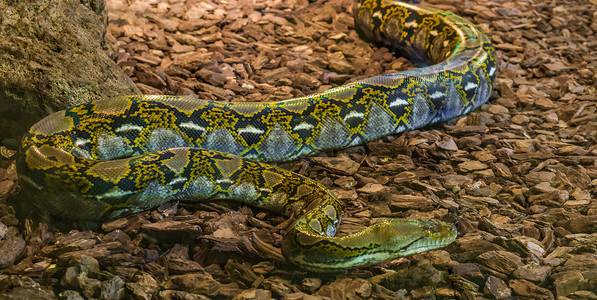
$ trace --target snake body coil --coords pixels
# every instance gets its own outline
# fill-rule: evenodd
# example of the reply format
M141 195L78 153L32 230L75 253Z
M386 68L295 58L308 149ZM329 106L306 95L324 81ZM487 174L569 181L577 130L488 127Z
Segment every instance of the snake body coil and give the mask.
M418 69L372 77L306 97L277 102L247 103L225 103L166 96L130 96L80 105L54 113L34 125L23 139L17 166L21 184L35 210L52 220L64 219L95 222L117 218L154 208L167 201L177 199L234 198L256 206L299 216L285 236L281 250L289 260L307 269L325 271L367 265L447 245L456 238L455 228L447 223L398 219L383 220L355 234L339 237L334 236L342 214L339 202L324 186L312 180L261 162L290 160L321 150L353 146L384 136L418 128L465 114L486 102L491 92L496 73L496 55L489 39L475 25L450 13L398 2L373 0L355 3L354 11L357 28L369 39L395 48L411 59L429 64Z

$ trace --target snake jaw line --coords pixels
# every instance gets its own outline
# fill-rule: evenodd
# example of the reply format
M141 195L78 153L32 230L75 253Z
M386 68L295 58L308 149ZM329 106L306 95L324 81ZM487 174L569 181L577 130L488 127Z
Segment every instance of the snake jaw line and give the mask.
M388 0L355 0L354 11L356 27L367 38L399 51L410 59L425 66L419 69L375 76L309 96L276 102L248 103L226 103L161 95L129 96L79 105L50 115L36 123L23 138L17 162L17 170L26 196L17 207L28 207L23 211L39 213L43 220L73 220L73 224L80 222L100 222L130 215L154 208L168 201L183 199L194 200L232 198L263 208L297 215L297 220L283 238L282 250L287 259L308 270L331 271L368 265L445 246L456 238L456 229L448 223L399 219L385 219L355 234L334 238L343 212L338 200L320 183L297 174L263 163L269 161L288 161L320 151L345 147L448 120L466 114L486 102L491 94L497 74L496 52L487 36L478 28L464 19L449 13Z
M338 237L326 237L308 229L296 230L296 226L292 227L283 240L282 251L285 257L293 263L311 271L324 272L337 272L347 269L365 266L388 261L393 259L447 246L457 238L457 230L452 224L441 222L405 219L383 219L378 222L354 234ZM343 252L343 256L338 256L336 252ZM338 248L334 251L330 251L330 248Z

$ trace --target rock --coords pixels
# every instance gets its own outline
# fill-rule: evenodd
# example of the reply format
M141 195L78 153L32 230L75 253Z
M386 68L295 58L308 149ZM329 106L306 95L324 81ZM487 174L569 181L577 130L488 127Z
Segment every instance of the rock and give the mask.
M10 275L0 274L0 292L6 292L13 288L17 287L21 287L37 289L41 289L40 285L30 277L17 275Z
M453 254L453 259L459 261L469 261L476 260L480 254L485 253L489 251L496 251L505 250L504 248L498 245L492 243L483 239L477 235L472 234L468 234L458 239L453 243L459 251Z
M56 2L49 5L47 1L39 0L25 3L2 0L0 4L0 9L3 13L3 21L0 27L0 38L3 42L0 46L0 81L5 88L0 90L0 115L3 120L11 120L17 127L4 128L7 122L0 123L0 140L9 137L15 138L22 135L34 122L54 111L93 100L109 99L119 95L139 93L138 89L124 73L105 53L104 36L106 32L105 15L100 16L77 0L65 0ZM99 1L96 7L98 11L103 11L104 1Z
M346 278L344 279L339 279L331 283L320 288L315 295L324 297L328 297L332 299L347 299L359 297L362 298L366 298L370 297L372 290L372 284L364 279L354 279Z
M530 172L526 175L524 176L527 181L537 184L542 182L546 182L550 183L555 179L556 175L552 172L543 171L539 171L537 172Z
M462 172L470 172L485 169L489 167L485 164L475 160L471 160L459 164L458 167Z
M527 153L532 152L535 150L533 141L529 140L517 140L514 144L514 151L518 153Z
M496 299L505 299L511 296L511 291L504 281L499 278L493 276L489 276L485 284L485 293L489 293L490 294Z
M414 299L431 299L434 295L434 289L430 286L424 286L419 288L411 290L411 294Z
M262 289L248 289L246 290L245 290L241 293L233 298L233 300L253 300L251 299L260 300L267 300L272 299L272 294L270 291ZM302 298L297 298L300 299Z
M554 299L553 294L548 290L544 288L539 287L531 282L524 280L510 280L509 285L512 290L513 294L531 299L546 299L550 300Z
M194 261L185 259L174 258L168 260L168 269L170 274L175 275L198 272L203 272L204 268L198 263Z
M76 251L89 249L98 243L98 238L93 235L91 231L81 231L73 230L68 233L57 237L55 245L50 246L41 250L44 252L50 257L56 257L61 255L65 253Z
M571 293L577 291L581 283L584 279L583 275L580 272L572 270L573 271L562 272L553 274L552 277L556 292L556 297L561 297L566 296Z
M479 285L475 283L460 276L455 275L451 274L453 275L449 275L449 280L450 282L454 287L455 288L460 291L467 291L477 293L480 289Z
M407 289L411 289L423 286L430 286L435 287L440 281L443 275L442 272L438 271L430 262L429 260L424 259L414 266L386 276L381 279L379 283L382 286L391 290L396 290L404 288Z
M519 267L523 265L521 258L515 254L505 251L488 251L479 255L478 260L484 265L498 272L505 274L510 274L516 270Z
M350 64L343 60L337 59L333 59L329 61L329 69L335 72L337 72L343 74L349 74L354 72L354 67Z
M207 300L212 299L206 296L198 294L194 294L182 291L174 290L163 290L158 293L159 297L158 296L159 299L170 300L182 300L180 299L189 300Z
M569 234L564 237L568 244L568 245L578 249L585 249L594 253L597 253L597 232L590 234L583 233L573 234Z
M389 205L392 211L404 211L408 210L413 209L421 211L429 211L433 210L433 200L429 198L424 196L410 195L405 195L389 194L387 197L389 201Z
M548 182L541 182L537 184L531 189L535 192L541 193L558 192L559 190L555 188L551 187L550 183Z
M74 290L65 290L67 291L62 291L60 294L60 299L63 300L82 300L86 299L84 297L80 295L80 293Z
M185 222L170 220L162 221L156 223L144 224L141 228L145 238L161 242L179 242L192 241L203 233L202 229L197 225L187 223L189 222Z
M265 287L273 292L275 296L282 297L286 295L290 294L296 291L294 286L289 280L283 279L278 276L272 276L264 280L263 285Z
M516 115L511 118L512 122L519 125L525 124L529 122L529 118L527 116L523 115Z
M520 278L540 284L544 282L546 278L550 275L551 271L551 266L543 266L537 265L534 261L526 265L518 267L516 271L513 273L515 277Z
M31 300L40 300L57 299L53 292L45 289L29 287L16 287L9 292L0 294L0 299L11 300L20 300L24 299Z
M456 151L458 150L458 146L457 146L455 141L451 138L449 138L449 139L436 142L436 145L441 149L449 151Z
M193 87L199 91L202 91L207 93L207 94L215 96L217 99L222 100L229 100L234 96L234 92L230 91L231 90L221 88L204 83L200 82L196 82Z
M390 163L382 165L377 168L375 172L381 174L390 175L394 175L406 171L415 169L415 165L413 161L409 156L403 155L397 155ZM358 178L354 177L356 178L358 182ZM358 174L354 175L357 176Z
M577 291L568 295L567 298L577 300L597 300L597 294L593 293L595 292L587 291L583 291L585 290L581 291Z
M95 258L82 255L70 259L65 273L60 282L63 287L67 287L74 288L82 293L83 297L90 298L95 296L99 291L100 280L94 278L90 278L89 275L92 274L92 277L99 273L99 263Z
M495 105L490 105L488 112L492 114L496 114L500 115L504 114L508 114L509 111L508 108L498 104L493 104Z
M305 278L302 280L301 289L311 294L321 287L322 281L320 278Z
M129 226L128 219L124 218L120 218L110 222L104 223L103 223L101 227L104 232L110 232L118 229L120 230L124 230Z
M387 186L381 184L375 183L368 183L362 187L357 189L358 192L363 194L372 195L387 194L391 192L391 188Z
M477 265L472 263L463 263L452 266L451 268L454 275L460 276L468 280L472 281L478 285L481 285L485 280L485 278Z
M581 216L572 218L566 222L561 226L573 233L592 233L597 232L597 215L591 215L587 216Z
M515 251L520 254L524 257L532 257L536 259L543 257L546 252L541 243L533 238L525 236L516 236L506 241L506 245L507 244L511 250Z
M456 187L462 187L463 185L470 184L472 183L472 179L470 177L462 175L456 174L451 174L444 176L443 181L444 187L449 188L447 189L452 189Z
M588 289L586 288L597 286L597 255L593 253L585 253L579 254L571 255L569 259L562 265L555 268L555 273L551 276L555 278L557 273L577 271L581 274L584 279L581 284L581 289Z
M209 297L213 297L217 295L220 287L220 283L212 278L212 276L208 274L192 273L187 274L171 276L164 285L164 289L171 289L182 290L190 293L201 294L205 295Z
M124 299L126 290L124 289L125 283L119 276L114 276L111 280L103 281L100 285L100 299L110 299L115 300L120 299Z
M160 285L158 283L150 274L140 271L134 275L134 277L131 282L126 283L125 286L128 291L134 299L138 299L151 300L153 295Z
M25 254L26 244L22 238L18 237L14 237L6 239L0 240L0 269L4 269L12 265L18 259Z
M360 166L360 164L354 161L345 155L340 155L337 157L315 157L310 160L320 164L326 168L331 170L334 172L339 173L345 175L352 175L356 173Z

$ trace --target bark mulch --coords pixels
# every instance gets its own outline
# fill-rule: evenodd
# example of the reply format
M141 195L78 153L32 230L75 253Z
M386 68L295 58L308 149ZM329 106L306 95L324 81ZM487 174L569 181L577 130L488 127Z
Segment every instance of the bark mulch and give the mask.
M7 298L196 299L221 298L250 299L393 298L536 299L597 299L597 39L596 1L531 0L499 1L432 0L425 4L457 13L479 25L491 38L499 55L499 76L496 89L487 105L466 116L451 122L382 139L360 146L280 165L324 183L338 196L346 210L339 234L351 233L381 217L435 218L456 223L460 237L449 247L339 274L324 275L304 271L284 262L279 247L288 222L287 218L236 202L176 203L140 215L104 224L100 231L55 232L44 226L22 226L2 200L0 207L0 293ZM413 68L407 60L359 39L354 29L350 1L262 0L194 1L112 1L107 1L110 24L108 37L111 55L144 94L170 94L224 101L271 101L303 96L370 76ZM17 191L13 151L0 147L0 201Z

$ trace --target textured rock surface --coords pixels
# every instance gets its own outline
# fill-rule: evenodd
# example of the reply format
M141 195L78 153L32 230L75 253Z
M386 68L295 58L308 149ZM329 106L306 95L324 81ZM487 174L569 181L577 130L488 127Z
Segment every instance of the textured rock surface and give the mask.
M0 18L0 117L0 142L8 138L16 139L37 120L54 111L95 99L111 98L120 94L139 93L135 86L106 54L104 39L106 31L106 17L103 1L84 1L70 0L52 1L46 0L24 1L14 1L0 0L0 10L3 14ZM11 141L3 141L9 145Z

